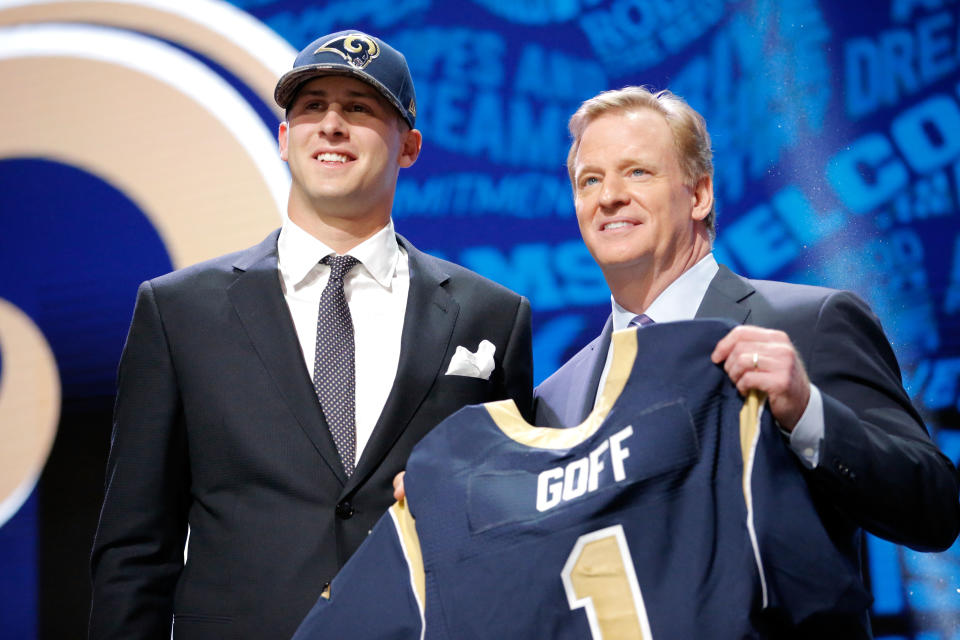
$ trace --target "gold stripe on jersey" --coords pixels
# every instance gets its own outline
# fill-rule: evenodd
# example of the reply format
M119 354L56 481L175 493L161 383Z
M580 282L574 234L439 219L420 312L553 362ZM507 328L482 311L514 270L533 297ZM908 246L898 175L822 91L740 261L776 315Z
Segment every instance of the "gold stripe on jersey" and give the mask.
M528 446L547 449L568 449L581 443L594 434L605 419L621 394L630 376L637 354L637 329L633 327L612 333L611 339L613 347L613 358L601 396L594 409L583 423L575 427L564 428L537 427L525 422L512 399L484 404L491 417L504 434L518 443Z
M410 572L411 583L413 587L422 620L425 604L425 574L422 554L414 518L410 512L405 500L402 499L390 507L389 512L394 523Z
M760 418L764 407L765 395L757 390L750 390L741 409L740 416L740 443L743 467L742 478L742 488L747 514L747 527L760 579L762 596L762 604L765 608L768 603L768 596L764 570L754 523L754 510L752 496L752 471L759 441L760 429Z
M757 390L750 390L740 411L740 442L743 465L743 476L742 480L745 499L748 509L752 508L752 496L750 490L750 473L752 469L752 463L759 437L759 428L762 405L766 396Z

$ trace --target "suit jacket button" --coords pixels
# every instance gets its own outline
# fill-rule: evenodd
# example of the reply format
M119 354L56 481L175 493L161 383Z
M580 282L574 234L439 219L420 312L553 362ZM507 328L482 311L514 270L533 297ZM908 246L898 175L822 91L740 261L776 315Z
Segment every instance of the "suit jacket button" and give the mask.
M345 520L351 518L354 513L352 506L349 501L345 500L336 505L335 513L338 517Z

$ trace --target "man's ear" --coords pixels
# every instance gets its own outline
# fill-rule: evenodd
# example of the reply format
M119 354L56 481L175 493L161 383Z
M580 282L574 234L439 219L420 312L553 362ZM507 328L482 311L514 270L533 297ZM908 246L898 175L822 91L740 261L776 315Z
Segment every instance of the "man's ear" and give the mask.
M416 161L419 155L422 144L422 135L420 131L416 129L410 129L405 133L401 133L401 147L398 161L399 167L406 168L412 166Z
M289 125L286 120L280 122L278 130L278 144L281 160L286 161L288 160L288 147Z
M691 197L692 199L692 208L691 217L695 220L703 221L707 218L713 207L714 198L712 182L712 177L709 175L704 175L699 178L693 188Z

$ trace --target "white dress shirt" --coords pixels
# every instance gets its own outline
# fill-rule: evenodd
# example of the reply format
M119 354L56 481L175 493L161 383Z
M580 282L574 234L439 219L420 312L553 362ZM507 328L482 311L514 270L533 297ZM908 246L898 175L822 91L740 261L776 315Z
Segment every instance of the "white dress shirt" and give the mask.
M705 296L710 283L720 268L711 252L670 284L643 312L655 322L659 323L693 319ZM789 436L790 447L809 469L818 465L820 444L824 433L824 422L822 398L817 387L811 383L810 399L799 421ZM626 329L633 318L637 315L621 307L611 295L613 331ZM612 343L610 344L595 399L595 405L599 401L612 361Z
M344 291L354 327L356 383L356 457L358 461L392 389L398 366L402 333L410 280L407 253L399 246L392 221L372 237L350 250L348 254L360 261L344 278ZM278 238L279 274L284 295L292 317L307 369L312 380L320 298L329 278L330 268L318 262L335 251L286 218Z

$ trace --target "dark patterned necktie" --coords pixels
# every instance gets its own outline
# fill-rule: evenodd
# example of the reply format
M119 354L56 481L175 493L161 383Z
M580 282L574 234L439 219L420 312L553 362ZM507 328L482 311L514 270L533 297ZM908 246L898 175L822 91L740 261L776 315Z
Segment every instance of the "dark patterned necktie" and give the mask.
M656 322L651 318L645 314L641 314L636 316L630 321L629 326L634 326L638 328L642 328L650 325Z
M321 263L330 265L329 281L322 293L319 307L313 383L323 412L347 476L351 476L354 470L356 450L355 401L355 347L352 320L343 287L344 276L360 261L349 255L342 256L330 255L322 259Z

